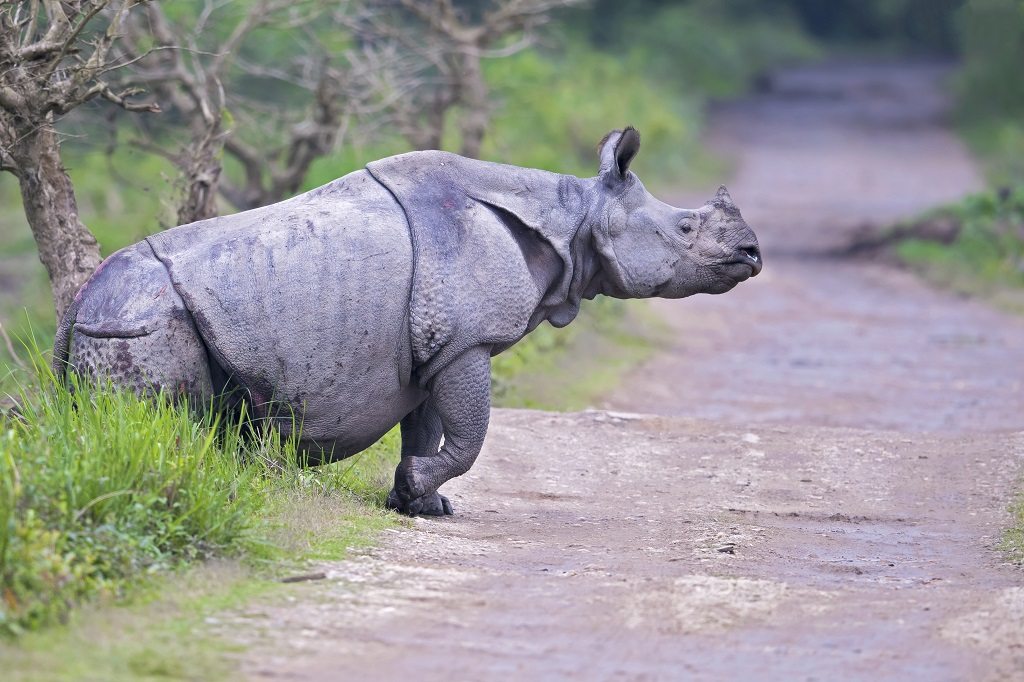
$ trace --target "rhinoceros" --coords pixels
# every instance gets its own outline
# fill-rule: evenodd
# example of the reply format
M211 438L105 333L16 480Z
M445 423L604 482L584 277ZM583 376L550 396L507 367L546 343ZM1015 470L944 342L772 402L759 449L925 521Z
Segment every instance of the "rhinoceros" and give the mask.
M490 358L509 348L544 321L561 328L576 318L582 300L602 295L625 299L722 293L760 272L762 263L757 240L724 187L700 209L677 208L653 198L629 167L640 146L639 132L629 127L609 133L599 146L599 175L589 179L471 159L439 151L413 152L385 158L309 192L266 207L177 227L154 235L107 258L80 291L59 326L54 349L54 371L101 378L146 395L162 393L211 410L227 402L216 397L230 395L245 403L248 413L298 437L312 464L328 462L355 455L400 423L402 447L387 506L409 515L451 515L453 507L437 488L469 470L481 450L489 420Z

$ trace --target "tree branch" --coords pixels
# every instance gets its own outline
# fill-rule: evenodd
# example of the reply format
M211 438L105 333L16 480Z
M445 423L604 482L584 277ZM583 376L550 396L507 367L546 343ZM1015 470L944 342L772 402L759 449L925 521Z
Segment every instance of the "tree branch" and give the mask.
M98 80L89 89L77 94L73 97L53 104L52 110L61 115L65 114L86 102L99 97L114 104L127 111L137 112L160 113L161 109L158 102L133 102L128 99L145 91L137 88L130 88L119 93L113 91L107 83Z
M62 43L60 48L55 56L51 58L50 65L44 74L44 78L48 79L58 67L60 63L87 24L91 22L109 3L105 0L96 2L91 10L83 17Z
M0 107L10 112L18 112L24 110L26 103L24 97L12 87L0 87Z
M14 136L12 132L4 120L0 117L0 171L7 171L17 176L21 173L18 165L14 160L9 150L11 144L11 140Z
M161 113L162 110L158 102L131 102L127 100L129 98L144 92L145 91L137 88L130 88L116 94L105 82L98 82L89 92L95 93L93 97L97 95L127 111L138 112L157 113Z
M230 136L225 141L224 149L242 164L246 180L245 189L237 193L235 198L228 197L232 204L241 209L252 200L248 199L254 193L262 192L264 160L258 151L250 147L235 136ZM241 203L237 200L241 198Z

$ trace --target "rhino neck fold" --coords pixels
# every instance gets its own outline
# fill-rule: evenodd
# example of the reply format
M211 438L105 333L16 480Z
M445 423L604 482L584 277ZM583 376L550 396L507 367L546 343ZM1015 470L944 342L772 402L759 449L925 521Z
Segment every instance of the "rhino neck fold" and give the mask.
M545 317L554 327L563 327L570 323L578 314L583 298L593 299L592 291L596 283L603 279L601 265L595 254L592 244L592 230L585 217L576 227L567 252L568 257L563 277L564 287L556 300L546 299L542 307Z
M482 343L499 349L510 346L546 318L555 326L567 325L578 313L580 303L597 273L587 220L595 194L591 181L545 171L467 159L445 152L411 152L367 164L370 174L394 196L406 214L413 251L413 274L409 305L410 335L414 366L422 384L467 349ZM498 233L503 226L508 235Z
M572 311L572 315L560 325L552 318L552 325L563 326L572 320L578 312L582 299L592 300L599 295L605 295L617 298L627 297L616 284L605 265L595 240L595 231L600 228L601 217L604 212L602 193L594 188L599 178L578 180L586 209L573 231L573 235L569 251L571 255L571 275L562 308Z

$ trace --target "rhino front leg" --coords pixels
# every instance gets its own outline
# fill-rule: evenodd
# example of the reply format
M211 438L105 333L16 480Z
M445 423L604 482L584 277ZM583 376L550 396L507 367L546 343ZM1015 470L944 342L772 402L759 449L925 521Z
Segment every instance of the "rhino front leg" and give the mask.
M443 429L440 414L430 398L401 420L401 454L403 462L410 463L412 457L430 456L437 453L443 433ZM425 515L449 515L453 513L451 505L446 497L436 492L431 500L429 495L424 497L422 508L419 513ZM394 487L389 493L386 505L389 509L401 509L402 503Z
M477 347L467 351L439 373L433 380L428 401L412 415L408 430L416 435L406 443L406 420L402 422L403 442L403 456L395 474L395 485L388 498L388 506L410 515L451 513L451 505L436 491L443 483L468 471L480 452L488 426L490 406L490 353L487 347ZM444 445L438 451L439 431L444 434Z

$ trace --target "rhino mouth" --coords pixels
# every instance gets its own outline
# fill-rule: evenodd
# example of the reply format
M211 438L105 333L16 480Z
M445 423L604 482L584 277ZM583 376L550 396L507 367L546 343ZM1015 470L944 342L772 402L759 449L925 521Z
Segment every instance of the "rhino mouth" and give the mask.
M729 275L734 277L739 281L743 281L760 273L763 265L759 248L755 245L749 245L738 248L734 255L721 263L723 267Z
M738 282L744 281L756 275L760 272L761 268L759 263L754 263L747 260L731 260L720 263L721 268L728 276Z

